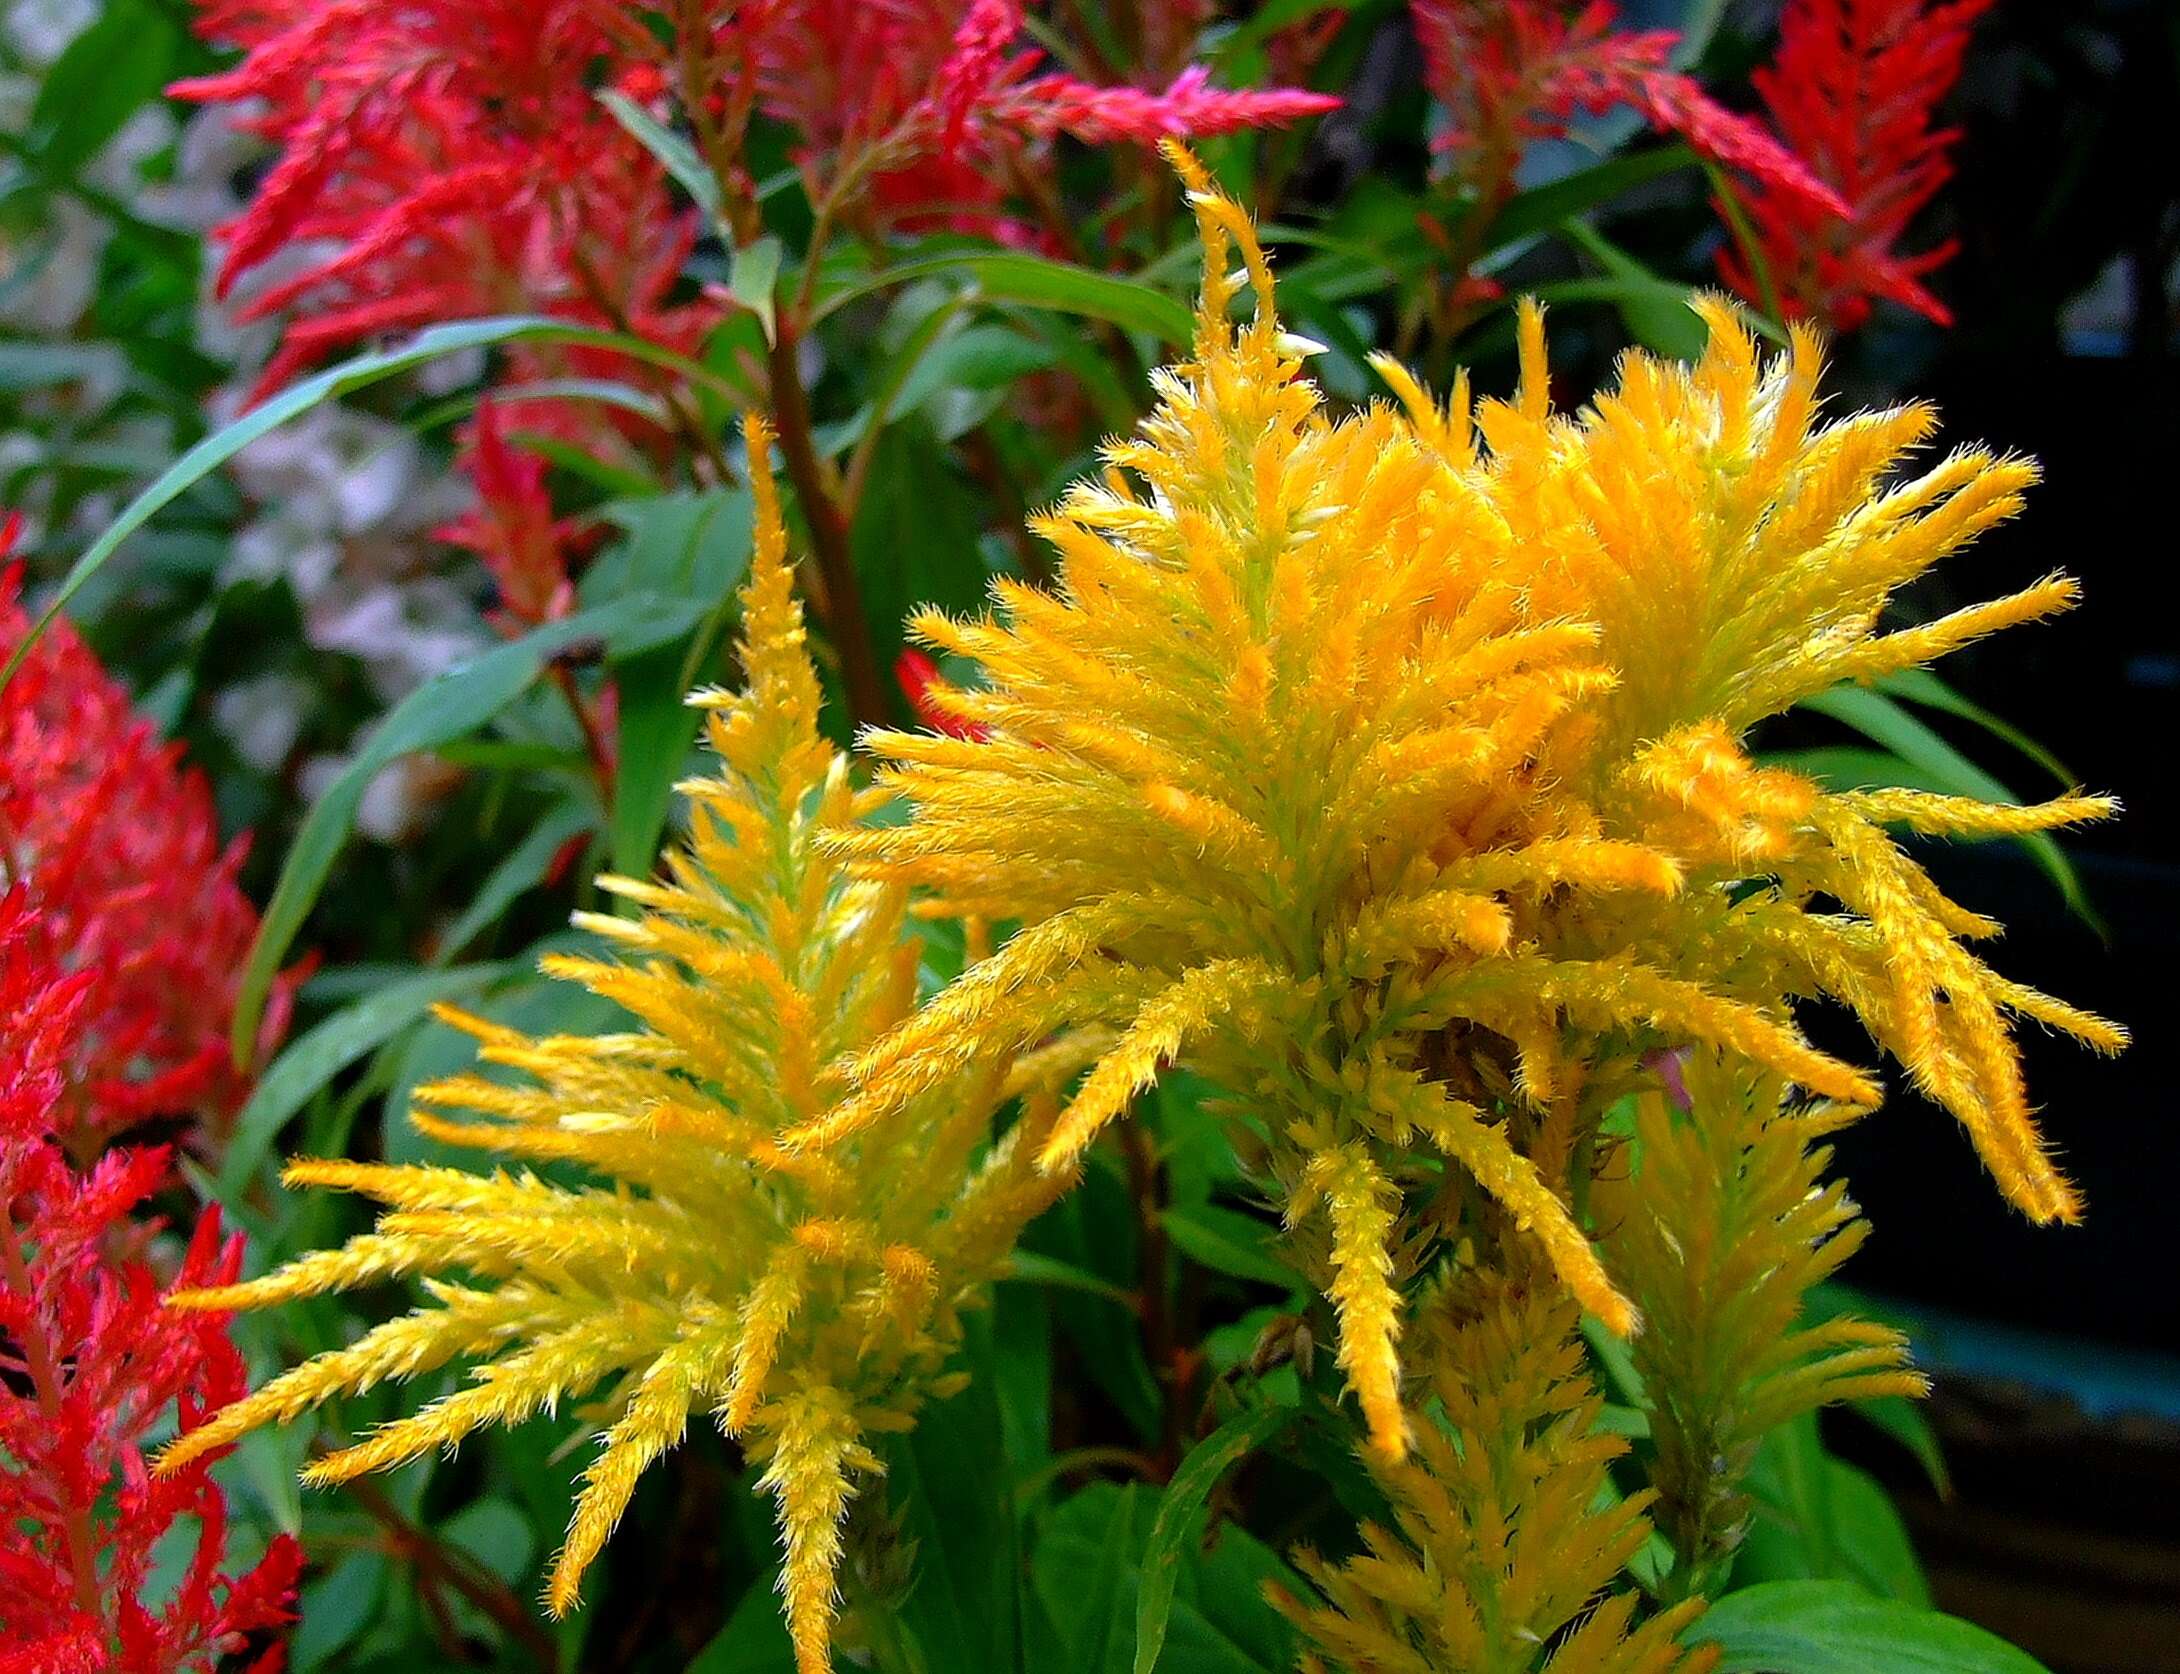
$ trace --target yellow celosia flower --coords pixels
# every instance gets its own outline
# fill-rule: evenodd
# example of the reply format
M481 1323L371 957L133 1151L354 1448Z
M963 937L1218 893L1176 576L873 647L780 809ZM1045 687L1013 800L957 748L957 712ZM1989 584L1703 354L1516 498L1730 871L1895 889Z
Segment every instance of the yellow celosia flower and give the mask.
M977 736L874 734L884 784L913 802L911 822L828 837L872 878L929 889L946 910L1020 918L1023 931L858 1062L858 1094L789 1137L814 1162L990 1054L1093 1023L1119 1031L1043 1144L1043 1164L1064 1170L1169 1060L1183 1059L1238 1096L1303 1250L1340 1314L1340 1357L1384 1458L1405 1449L1397 1398L1402 1276L1485 1214L1527 1229L1577 1298L1622 1331L1635 1322L1568 1206L1567 1185L1602 1113L1650 1046L1691 1041L1732 1053L1848 1107L1874 1104L1876 1084L1805 1043L1789 1014L1796 994L1842 998L1968 1128L2008 1194L2039 1217L2075 1209L2030 1124L2003 1013L2024 1014L2114 1048L2116 1028L1996 976L1961 944L1993 926L1946 901L1885 828L1964 834L2044 829L2108 811L2088 797L2023 810L1901 791L1839 795L1749 760L1741 740L1750 723L1835 680L1880 674L2070 599L2064 582L1896 635L1873 630L1888 592L2013 507L2028 468L1970 452L1882 492L1879 475L1931 422L1921 409L1817 425L1812 339L1767 367L1724 305L1707 305L1711 348L1692 368L1631 355L1616 390L1575 419L1548 411L1540 315L1522 313L1523 387L1512 403L1438 405L1389 364L1407 407L1334 419L1299 370L1312 346L1280 332L1270 274L1245 216L1178 150L1207 251L1193 358L1157 377L1158 410L1037 528L1059 551L1053 592L1002 581L995 619L919 618L926 641L982 665L984 685L937 695ZM1256 293L1252 323L1227 318L1244 283Z
M1684 1601L1637 1621L1638 1593L1606 1590L1649 1538L1649 1491L1621 1500L1607 1471L1629 1444L1597 1427L1603 1404L1586 1377L1575 1308L1525 1275L1469 1272L1427 1304L1416 1361L1423 1375L1413 1418L1414 1452L1401 1463L1379 1462L1375 1474L1394 1512L1394 1527L1365 1523L1361 1552L1335 1565L1303 1551L1296 1563L1322 1596L1302 1601L1273 1585L1271 1600L1303 1633L1302 1674L1338 1669L1356 1674L1698 1674L1716 1662L1716 1651L1684 1651L1676 1641L1701 1610L1701 1601Z
M1793 1100L1776 1076L1710 1052L1695 1052L1681 1062L1682 1102L1660 1087L1633 1100L1633 1165L1608 1171L1595 1183L1613 1271L1644 1308L1645 1329L1633 1346L1632 1360L1650 1397L1651 1479L1659 1491L1651 1514L1675 1550L1675 1565L1658 1590L1668 1599L1713 1592L1725 1579L1753 1515L1745 1483L1762 1439L1779 1426L1827 1404L1882 1396L1920 1397L1928 1383L1909 1366L1908 1344L1898 1330L1843 1314L1813 1320L1803 1316L1810 1296L1851 1258L1869 1232L1841 1181L1824 1178L1832 1156L1826 1138L1853 1118L1836 1107Z
M470 1073L419 1090L419 1102L471 1120L419 1114L417 1125L442 1142L583 1167L608 1185L572 1190L531 1174L299 1160L288 1180L363 1192L388 1206L373 1232L251 1282L176 1298L186 1307L256 1307L390 1277L420 1276L431 1302L282 1375L169 1448L164 1469L334 1397L471 1358L472 1383L309 1467L308 1481L337 1483L594 1392L609 1419L548 1587L550 1608L564 1613L646 1469L703 1412L740 1440L778 1502L786 1609L801 1668L825 1670L841 1522L858 1474L880 1469L869 1437L908 1428L921 1400L944 1392L961 1311L1003 1264L1017 1231L1066 1184L1033 1166L1056 1107L1031 1088L1025 1118L990 1147L994 1111L1026 1082L997 1055L860 1130L857 1141L817 1157L784 1150L780 1134L821 1121L844 1090L844 1066L913 1004L919 943L905 932L902 889L848 879L818 839L852 829L872 803L816 728L820 697L792 587L761 427L751 429L757 536L744 602L744 693L699 693L719 774L686 784L694 831L666 881L600 880L642 910L635 918L588 916L581 922L625 951L627 962L555 956L546 970L618 1002L638 1023L627 1033L535 1039L459 1013L447 1017L479 1038L482 1061L524 1073L518 1085Z

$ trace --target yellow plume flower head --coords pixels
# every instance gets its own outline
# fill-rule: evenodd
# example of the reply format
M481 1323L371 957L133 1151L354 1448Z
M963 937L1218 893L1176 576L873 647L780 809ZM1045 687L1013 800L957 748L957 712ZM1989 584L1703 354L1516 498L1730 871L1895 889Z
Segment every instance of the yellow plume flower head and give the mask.
M1273 1192L1340 1316L1340 1358L1383 1461L1407 1450L1397 1351L1409 1278L1477 1230L1525 1230L1573 1295L1622 1332L1637 1323L1570 1206L1598 1120L1656 1046L1692 1043L1735 1056L1848 1108L1874 1104L1876 1084L1803 1040L1789 1009L1800 994L1842 998L1968 1127L2008 1195L2040 1217L2074 1210L2030 1123L2004 1013L2024 1014L2114 1047L2118 1030L1992 974L1961 942L1992 927L1944 899L1886 829L1968 833L2040 829L2108 811L2085 797L2025 810L1897 791L1838 796L1746 755L1748 725L1811 690L1907 665L2072 597L2064 582L1903 634L1873 628L1888 591L2014 507L2027 467L1965 452L1908 485L1879 490L1881 473L1930 423L1920 410L1818 424L1812 339L1768 366L1724 304L1707 305L1711 348L1692 368L1630 355L1615 391L1572 419L1549 411L1541 315L1522 312L1523 386L1511 402L1434 401L1397 365L1380 367L1405 402L1335 419L1301 372L1311 345L1280 332L1270 273L1245 214L1175 147L1205 243L1205 282L1192 357L1157 378L1158 409L1037 527L1059 553L1051 592L1003 581L984 620L918 619L925 642L981 665L982 684L941 695L974 737L874 733L882 784L913 804L907 824L827 834L867 878L926 889L943 910L1020 918L1017 937L857 1061L855 1095L789 1137L819 1160L982 1058L1072 1031L1109 1040L1041 1148L1045 1166L1064 1170L1168 1063L1182 1059L1233 1094ZM1255 292L1251 321L1228 318L1241 287Z
M478 1038L482 1063L520 1072L519 1083L470 1072L420 1089L418 1125L438 1141L584 1169L602 1184L571 1189L529 1173L331 1161L294 1162L288 1180L361 1192L386 1205L374 1231L246 1284L183 1296L184 1306L248 1308L400 1276L420 1278L428 1303L278 1377L168 1449L164 1469L339 1395L471 1359L470 1383L309 1467L319 1484L397 1465L490 1424L514 1424L565 1399L592 1397L608 1419L548 1587L549 1607L564 1613L646 1469L706 1412L742 1444L775 1499L786 1558L781 1583L800 1667L825 1671L841 1523L858 1475L879 1470L872 1435L907 1428L921 1399L944 1391L961 1312L1002 1264L1017 1232L1064 1185L1032 1164L1055 1107L1046 1095L993 1146L993 1114L1021 1086L1003 1055L898 1106L833 1153L797 1156L780 1135L823 1120L845 1088L844 1066L913 1005L918 953L898 886L849 879L819 839L851 830L872 805L818 731L819 689L805 649L761 427L749 429L757 541L743 600L743 693L699 692L718 774L688 783L693 832L662 880L601 879L640 912L580 921L620 950L620 959L552 957L547 971L616 1001L635 1021L629 1032L538 1039L451 1011L445 1017Z

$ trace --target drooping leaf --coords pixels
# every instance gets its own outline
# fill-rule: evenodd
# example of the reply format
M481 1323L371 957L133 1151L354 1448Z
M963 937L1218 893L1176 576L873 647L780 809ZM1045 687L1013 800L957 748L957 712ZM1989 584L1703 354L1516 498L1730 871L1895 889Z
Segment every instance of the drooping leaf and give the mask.
M646 595L632 595L545 625L445 673L408 695L377 727L349 765L309 810L289 851L264 914L237 997L232 1039L238 1062L248 1060L270 983L318 896L349 833L366 788L378 772L401 756L459 739L490 720L526 690L561 649L592 638L622 643L631 651L670 640L691 627L695 613L689 603L671 603Z
M1143 1560L1143 1580L1138 1593L1133 1674L1152 1674L1164 1644L1179 1571L1199 1537L1198 1522L1213 1490L1228 1471L1297 1420L1298 1408L1269 1406L1247 1412L1224 1425L1193 1447L1164 1489Z
M287 1046L266 1070L238 1117L219 1167L218 1185L221 1198L233 1198L247 1185L284 1123L339 1072L383 1044L438 1002L477 992L508 970L504 964L483 964L447 970L425 970L384 985L329 1016Z
M1871 1595L1851 1583L1839 1581L1779 1581L1735 1591L1714 1603L1688 1632L1689 1644L1715 1644L1721 1653L1717 1674L1986 1674L2049 1674L2036 1659L1984 1630L1951 1616Z

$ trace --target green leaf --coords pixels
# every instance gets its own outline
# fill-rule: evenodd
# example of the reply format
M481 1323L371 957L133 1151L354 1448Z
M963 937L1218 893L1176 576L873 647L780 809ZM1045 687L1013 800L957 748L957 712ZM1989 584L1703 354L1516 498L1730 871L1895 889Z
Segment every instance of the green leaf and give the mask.
M183 37L171 14L128 0L109 0L101 16L74 39L47 71L29 116L33 153L40 168L55 180L73 176L104 147L136 111L155 99L172 74Z
M989 1378L976 1378L959 1395L923 1409L912 1432L884 1443L885 1491L904 1534L916 1547L914 1584L897 1611L899 1624L925 1653L932 1674L951 1669L1002 1670L1015 1667L1019 1631L1021 1557L1013 1496L994 1491L991 1470L1005 1456L1000 1414Z
M417 973L386 985L328 1017L286 1047L266 1070L238 1117L217 1174L218 1195L224 1200L237 1196L248 1183L286 1121L346 1067L367 1055L424 1014L432 1004L479 990L508 970L502 963Z
M1276 1254L1272 1227L1254 1217L1210 1203L1172 1207L1160 1217L1173 1246L1191 1259L1218 1272L1267 1283L1289 1292L1304 1286L1301 1277Z
M1731 1593L1714 1603L1686 1634L1690 1645L1716 1644L1722 1653L1716 1674L2018 1674L2049 1674L2037 1660L1988 1632L1954 1617L1870 1595L1851 1583L1836 1581L1774 1581Z
M607 505L604 515L627 533L628 539L585 577L585 602L600 602L620 592L646 592L668 598L692 598L712 604L729 595L745 572L751 544L752 504L745 489L681 490Z
M316 900L347 837L367 786L378 772L399 757L457 740L492 718L524 692L560 650L587 639L623 640L633 651L686 631L695 614L688 605L669 605L647 595L632 595L551 623L445 673L409 695L389 713L348 766L305 815L262 919L238 994L231 1041L238 1062L248 1061L271 981Z
M1517 194L1491 223L1489 241L1494 250L1549 230L1573 217L1614 200L1637 186L1695 164L1696 156L1686 145L1674 143L1613 158Z
M1071 1674L1131 1674L1135 1641L1129 1625L1148 1577L1146 1561L1155 1508L1139 1486L1095 1482L1051 1512L1032 1556L1031 1573L1038 1599L1064 1652L1030 1666L1064 1668ZM1210 1547L1179 1554L1165 1647L1157 1662L1164 1674L1283 1674L1295 1665L1292 1632L1262 1596L1265 1582L1277 1580L1292 1590L1302 1585L1277 1555L1239 1526L1229 1524Z
M816 313L821 317L862 295L925 277L960 277L972 282L980 295L992 301L1017 303L1102 320L1182 346L1189 342L1194 329L1190 311L1174 297L1143 283L1074 264L1018 252L993 252L982 247L907 259L828 292Z
M1630 333L1637 342L1661 354L1688 362L1700 357L1707 341L1707 328L1690 307L1691 288L1664 279L1582 221L1565 219L1559 228L1564 236L1604 268L1608 278L1597 283L1596 297L1615 303ZM1571 299L1572 285L1546 287L1544 293Z
M605 89L596 96L618 123L662 164L715 226L721 213L720 189L716 178L687 140L658 122L636 102L617 89Z
M1904 1396L1892 1395L1866 1398L1849 1402L1845 1408L1899 1443L1922 1467L1934 1491L1942 1497L1951 1495L1950 1475L1938 1437L1918 1404Z
M775 341L777 336L776 289L784 251L778 237L766 235L734 251L730 264L729 287L731 294L759 320L768 343Z
M463 1551L500 1580L512 1584L522 1579L538 1544L526 1518L516 1506L503 1498L487 1498L470 1503L445 1521L438 1530L444 1540Z
M671 367L684 376L732 392L732 386L702 366L636 338L539 317L515 316L450 323L426 329L402 346L355 357L287 388L197 443L146 487L72 566L57 593L0 669L0 688L4 688L24 658L77 591L99 571L127 539L163 509L255 441L292 418L326 403L449 355L516 341L560 343L615 350L651 363Z
M672 791L693 748L697 724L687 704L682 675L687 650L679 645L670 645L617 665L616 763L611 830L612 866L622 876L642 878L653 870L672 799Z
M1838 1567L1846 1578L1859 1582L1877 1594L1927 1608L1932 1603L1929 1588L1905 1524L1889 1494L1872 1475L1846 1461L1830 1458L1828 1492L1838 1546Z
M432 962L436 965L449 961L498 920L516 900L543 880L553 860L572 838L596 828L595 810L580 801L570 800L557 804L488 874L459 916L442 936Z
M388 1562L381 1552L366 1550L349 1553L329 1571L301 1588L296 1629L289 1650L289 1665L301 1674L325 1665L371 1623L388 1576Z
M1193 1447L1165 1487L1142 1562L1143 1578L1138 1594L1133 1674L1152 1674L1165 1640L1179 1568L1198 1538L1198 1520L1219 1480L1245 1456L1260 1448L1297 1418L1296 1407L1264 1407L1231 1420Z
M1132 1310L1135 1305L1135 1296L1124 1287L1060 1259L1027 1250L1016 1250L1008 1259L1008 1269L1001 1275L1002 1279L1079 1290L1107 1298Z
M2051 751L2001 717L1966 698L1935 673L1923 668L1910 668L1883 677L1875 682L1876 689L1893 697L1947 713L1970 722L2024 754L2065 789L2081 782Z
M772 1580L768 1577L746 1589L725 1626L686 1667L685 1674L793 1674L794 1654Z
M1899 785L2017 806L2022 800L1998 779L1974 763L1929 726L1883 691L1852 684L1843 684L1802 700L1798 707L1835 719L1878 745L1896 761L1889 773L1850 785L1822 772L1812 753L1800 759L1833 789ZM2070 908L2094 926L2098 922L2076 870L2056 840L2048 833L2031 833L2016 839L2059 891Z

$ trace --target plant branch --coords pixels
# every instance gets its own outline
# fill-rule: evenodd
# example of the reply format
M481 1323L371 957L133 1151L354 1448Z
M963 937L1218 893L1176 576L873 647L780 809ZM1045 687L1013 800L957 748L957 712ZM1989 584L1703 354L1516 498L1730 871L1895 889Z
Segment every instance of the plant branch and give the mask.
M468 1555L447 1547L433 1532L412 1521L398 1509L375 1480L357 1477L344 1485L355 1502L383 1528L392 1547L414 1565L423 1579L444 1585L475 1606L522 1647L534 1667L550 1671L559 1668L559 1648L550 1634L506 1584L480 1567Z
M849 523L816 450L810 414L795 355L795 321L782 313L769 352L774 423L785 463L809 524L814 558L823 595L821 615L839 660L851 717L858 726L883 724L890 711L879 675L854 565Z

